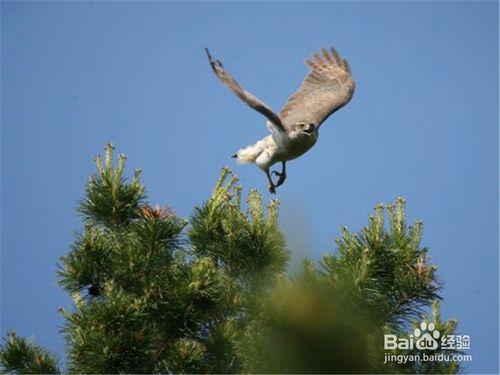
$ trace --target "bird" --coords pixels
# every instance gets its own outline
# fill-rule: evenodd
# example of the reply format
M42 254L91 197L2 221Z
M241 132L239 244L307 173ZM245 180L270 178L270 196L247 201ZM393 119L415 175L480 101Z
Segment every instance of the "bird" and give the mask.
M350 101L356 88L348 61L342 58L334 48L328 49L322 48L305 61L310 69L298 90L291 96L277 115L269 106L249 92L233 78L220 61L213 57L208 48L204 48L213 71L220 81L225 85L247 105L267 118L267 127L271 134L251 145L240 149L236 154L232 155L240 164L253 163L263 170L267 176L269 192L275 195L276 189L286 181L286 163L301 156L315 145L318 139L320 127L327 118ZM282 163L281 172L275 171L270 172L270 167L277 163ZM279 176L275 183L271 175Z

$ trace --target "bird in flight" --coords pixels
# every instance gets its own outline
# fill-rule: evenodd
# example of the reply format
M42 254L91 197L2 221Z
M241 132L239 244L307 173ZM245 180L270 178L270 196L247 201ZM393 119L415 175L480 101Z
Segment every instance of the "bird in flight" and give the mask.
M286 162L302 155L314 146L318 138L318 131L322 123L333 113L348 103L353 95L355 84L347 61L341 58L337 51L333 48L329 51L322 49L305 62L311 69L296 93L291 96L278 115L266 104L244 89L225 69L220 61L213 58L208 49L206 51L211 66L218 78L246 104L263 115L267 118L267 126L271 134L259 141L253 145L240 149L233 157L240 163L253 163L266 173L269 184L269 191L274 194L277 187L283 184L286 178ZM279 178L275 184L271 176L270 167L280 161L282 165L281 172L275 171L271 172Z

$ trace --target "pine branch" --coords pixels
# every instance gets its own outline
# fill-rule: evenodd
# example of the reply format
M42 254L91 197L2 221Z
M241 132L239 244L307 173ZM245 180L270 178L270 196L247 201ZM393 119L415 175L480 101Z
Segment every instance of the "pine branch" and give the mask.
M54 355L36 344L18 336L10 330L4 340L4 344L0 348L0 372L4 373L27 374L52 374L59 373L58 362Z

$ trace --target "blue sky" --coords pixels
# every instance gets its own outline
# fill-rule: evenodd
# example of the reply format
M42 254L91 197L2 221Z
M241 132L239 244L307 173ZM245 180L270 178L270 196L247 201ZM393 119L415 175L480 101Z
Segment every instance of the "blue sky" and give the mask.
M319 143L309 154L288 164L288 180L277 192L282 203L281 220L296 261L305 255L315 258L334 249L333 241L342 225L358 231L377 202L389 203L399 195L406 197L409 219L422 218L425 224L423 240L444 284L442 309L445 318L458 317L460 333L471 335L472 372L498 372L498 6L497 2L368 2L274 3L58 2L2 2L2 132L1 136L2 182L1 334L12 328L63 355L63 344L57 328L63 323L57 307L70 305L70 299L57 287L55 273L58 257L66 252L82 221L75 215L76 201L82 197L87 176L95 170L92 159L110 140L127 155L129 168L141 167L151 203L171 205L182 217L208 197L221 167L230 164L246 188L257 187L267 194L265 175L253 166L235 166L229 155L267 134L263 118L245 106L214 78L202 49L207 46L249 90L277 110L297 87L307 71L302 61L321 46L334 46L349 60L358 87L350 104L331 117L321 129Z

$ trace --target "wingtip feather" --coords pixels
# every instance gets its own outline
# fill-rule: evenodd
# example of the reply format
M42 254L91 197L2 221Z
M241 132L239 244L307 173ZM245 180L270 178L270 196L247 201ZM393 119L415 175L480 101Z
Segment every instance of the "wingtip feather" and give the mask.
M331 49L331 50L336 63L340 66L342 61L342 60L339 53L337 51L333 46Z
M212 61L213 59L211 54L208 48L206 46L204 49L206 53L209 60Z
M322 52L325 59L328 63L333 64L335 63L331 56L325 48L321 48L321 52Z
M350 74L352 74L348 61L345 59L343 59L342 62L343 68Z

